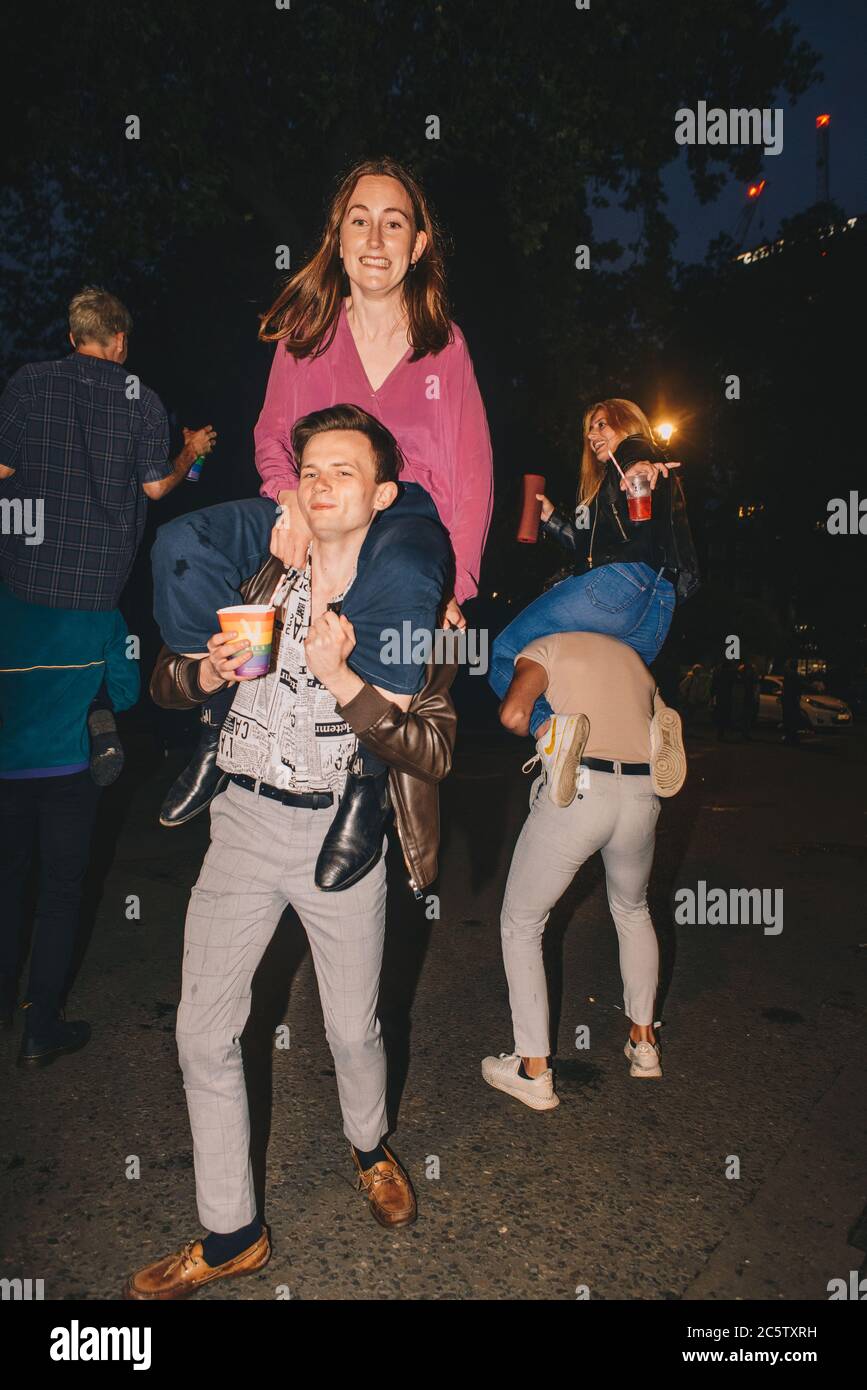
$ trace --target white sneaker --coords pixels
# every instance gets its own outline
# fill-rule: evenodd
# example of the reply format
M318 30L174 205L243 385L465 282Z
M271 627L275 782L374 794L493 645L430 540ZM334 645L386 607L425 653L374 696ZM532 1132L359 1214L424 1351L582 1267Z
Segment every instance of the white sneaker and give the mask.
M524 764L523 771L528 771L538 760L545 769L549 798L557 807L568 807L576 795L579 764L589 735L590 725L586 715L555 715L551 717L550 727L545 736L536 740L537 755Z
M624 1054L630 1062L630 1077L662 1078L662 1073L659 1044L642 1041L634 1045L628 1038L624 1048Z
M652 788L659 797L669 797L675 795L684 784L687 773L687 760L683 742L682 723L679 713L664 704L657 691L654 700L654 712L650 727L650 759Z
M518 1054L500 1054L499 1057L488 1056L481 1062L482 1078L490 1085L518 1099L534 1110L549 1110L557 1107L561 1103L553 1088L553 1074L550 1067L537 1078L528 1081L517 1074L522 1060Z

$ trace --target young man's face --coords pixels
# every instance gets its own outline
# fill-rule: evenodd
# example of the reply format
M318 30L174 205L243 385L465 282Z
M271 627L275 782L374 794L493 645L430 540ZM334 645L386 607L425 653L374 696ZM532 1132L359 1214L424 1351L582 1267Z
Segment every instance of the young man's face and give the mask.
M394 482L377 483L375 458L371 444L364 434L353 430L333 430L314 435L306 445L301 462L298 495L299 509L314 538L333 539L367 527L377 511L387 509L397 496L398 488Z

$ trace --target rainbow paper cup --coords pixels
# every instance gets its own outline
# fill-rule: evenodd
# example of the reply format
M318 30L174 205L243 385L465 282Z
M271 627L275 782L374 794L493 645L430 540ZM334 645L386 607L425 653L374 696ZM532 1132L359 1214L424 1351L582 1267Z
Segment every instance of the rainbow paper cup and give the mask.
M275 614L275 609L268 605L239 605L220 609L217 614L222 632L237 632L239 641L244 640L250 645L253 654L236 669L236 675L244 677L259 677L267 674L269 669Z

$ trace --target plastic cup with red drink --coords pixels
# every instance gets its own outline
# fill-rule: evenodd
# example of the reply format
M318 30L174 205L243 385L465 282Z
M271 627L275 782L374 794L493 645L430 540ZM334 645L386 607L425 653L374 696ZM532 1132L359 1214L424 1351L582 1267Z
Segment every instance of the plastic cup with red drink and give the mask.
M627 481L627 500L629 520L633 523L643 522L651 520L652 504L652 492L650 480L645 474L631 476Z

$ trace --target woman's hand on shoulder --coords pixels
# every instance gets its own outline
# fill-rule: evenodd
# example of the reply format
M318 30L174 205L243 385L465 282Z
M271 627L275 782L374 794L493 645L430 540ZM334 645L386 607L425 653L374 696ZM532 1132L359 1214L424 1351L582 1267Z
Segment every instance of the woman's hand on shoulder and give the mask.
M555 506L547 496L543 494L536 494L536 500L542 501L541 516L541 522L547 522L555 511Z
M446 605L443 617L443 625L445 629L452 629L465 631L467 627L467 621L463 614L461 609L453 595Z
M281 561L285 567L304 570L312 536L299 510L297 499L297 492L280 492L279 498L282 511L271 533L270 552Z

